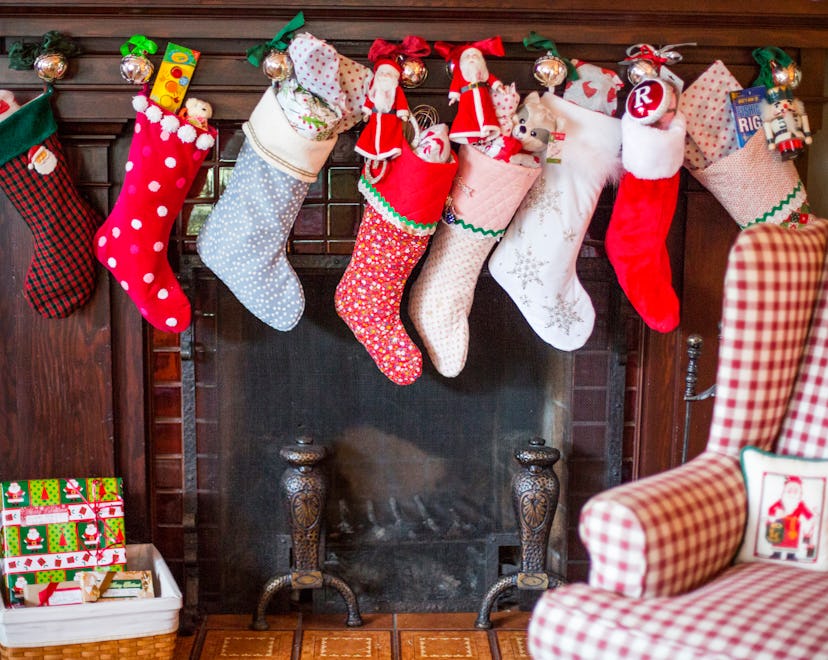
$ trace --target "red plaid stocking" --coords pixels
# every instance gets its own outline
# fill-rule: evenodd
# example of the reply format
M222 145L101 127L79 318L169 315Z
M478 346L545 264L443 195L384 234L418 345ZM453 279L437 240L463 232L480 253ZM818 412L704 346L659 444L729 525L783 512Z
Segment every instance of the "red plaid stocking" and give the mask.
M33 238L34 253L25 281L24 291L29 304L41 315L48 318L66 317L89 300L95 289L95 264L92 252L92 237L101 220L100 216L79 194L70 174L61 144L55 132L56 126L49 101L50 91L16 110L11 109L11 96L4 102L0 114L0 186L30 228Z

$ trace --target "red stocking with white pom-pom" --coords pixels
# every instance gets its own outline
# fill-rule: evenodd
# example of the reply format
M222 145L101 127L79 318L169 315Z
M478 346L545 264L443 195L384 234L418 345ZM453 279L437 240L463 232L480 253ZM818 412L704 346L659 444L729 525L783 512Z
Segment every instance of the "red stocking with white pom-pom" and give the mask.
M138 308L142 316L153 326L166 331L181 332L190 325L191 307L167 259L167 247L172 224L180 211L190 187L204 160L215 142L215 130L200 128L163 109L142 94L133 99L136 116L135 131L126 165L126 174L120 195L110 215L95 235L94 244L96 256L110 271Z
M670 262L665 243L676 207L679 182L679 170L684 158L685 118L679 111L665 129L639 124L627 114L622 117L622 161L625 171L621 179L605 240L607 254L623 290L642 319L653 330L666 333L675 329L679 322L679 300L673 288Z

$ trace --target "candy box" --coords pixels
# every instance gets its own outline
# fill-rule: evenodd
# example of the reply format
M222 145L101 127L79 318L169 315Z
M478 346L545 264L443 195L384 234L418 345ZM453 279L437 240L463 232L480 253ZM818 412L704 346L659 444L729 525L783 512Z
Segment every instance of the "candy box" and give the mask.
M126 564L123 511L122 482L117 477L42 479L0 482L0 570L3 576L4 594L9 605L22 603L25 585L56 582L73 581L77 572L90 568L121 569Z

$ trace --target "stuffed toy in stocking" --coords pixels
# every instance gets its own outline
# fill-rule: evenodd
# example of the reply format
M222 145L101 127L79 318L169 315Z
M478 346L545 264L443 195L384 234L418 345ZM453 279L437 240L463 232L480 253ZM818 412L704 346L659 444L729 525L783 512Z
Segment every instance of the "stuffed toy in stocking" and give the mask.
M672 285L672 271L665 243L676 207L686 131L684 117L681 112L670 112L657 123L649 125L639 122L629 111L631 95L628 99L628 111L622 118L622 160L625 171L621 178L605 240L607 254L623 290L642 319L651 329L665 333L675 329L679 322L679 301ZM656 87L661 87L661 81L650 81Z
M592 333L595 317L593 305L576 272L577 257L602 190L620 176L621 164L620 156L621 136L620 121L612 116L617 109L617 92L624 85L615 72L573 59L579 78L568 83L562 99L549 90L537 102L557 123L557 133L552 137L540 177L524 199L503 239L495 249L489 261L489 269L493 277L510 296L537 335L559 350L574 350L583 346Z
M95 262L92 252L92 237L101 220L100 216L79 194L72 179L57 131L57 126L50 103L52 88L48 87L45 93L20 106L10 91L0 89L0 186L28 226L33 236L33 256L25 280L24 290L27 301L40 315L49 318L65 317L84 305L92 296L96 283Z
M721 61L715 61L698 79L685 89L679 100L679 108L686 117L688 138L686 144L684 164L690 173L711 192L738 225L743 228L762 222L795 226L808 220L807 190L791 160L782 160L778 153L768 149L763 131L757 131L741 149L737 141L736 128L729 110L729 92L741 89L741 85Z
M540 167L529 167L493 158L473 146L465 144L460 148L458 173L450 192L450 203L436 232L423 267L412 288L409 303L409 313L437 371L446 377L455 377L462 371L467 358L469 338L468 319L478 278L487 257L504 232L519 204L540 173Z
M286 242L307 193L336 143L338 134L350 128L359 121L371 73L369 69L340 55L331 45L304 32L292 40L288 48L296 78L282 83L278 91L272 87L267 89L243 128L245 139L229 183L198 236L197 249L203 261L253 315L277 330L288 331L298 323L303 313L305 301L302 286L285 253Z
M407 333L400 318L400 303L408 277L424 253L441 217L446 198L458 168L458 162L449 145L447 126L439 124L423 132L415 151L403 139L400 155L387 163L386 171L379 181L372 181L367 163L358 186L366 201L366 209L360 226L351 260L336 290L335 299L336 311L367 350L379 369L395 384L404 385L413 383L422 374L422 355Z
M489 39L472 43L457 45L441 42L435 43L435 50L454 67L449 93L449 104L458 103L458 108L450 129L450 140L459 143L471 143L493 139L501 133L491 93L503 84L488 70L484 55L504 56L504 50L500 37L494 37Z
M191 306L167 259L168 242L172 225L203 162L215 143L215 129L206 125L205 116L209 116L209 104L192 98L189 108L201 108L202 117L194 118L192 122L161 107L143 94L132 98L136 116L134 134L125 168L126 172L121 193L108 218L95 234L94 245L96 257L112 274L137 307L142 316L154 327L169 332L181 332L189 326L191 319Z

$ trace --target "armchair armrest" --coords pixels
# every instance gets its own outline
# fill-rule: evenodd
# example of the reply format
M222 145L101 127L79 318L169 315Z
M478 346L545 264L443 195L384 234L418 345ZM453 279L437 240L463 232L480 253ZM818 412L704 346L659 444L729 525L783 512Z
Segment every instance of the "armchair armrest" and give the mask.
M705 582L731 562L741 541L746 517L746 493L738 461L734 457L707 451L680 467L608 490L590 499L581 511L579 534L590 555L589 584L593 586L633 598L669 596L685 592Z

